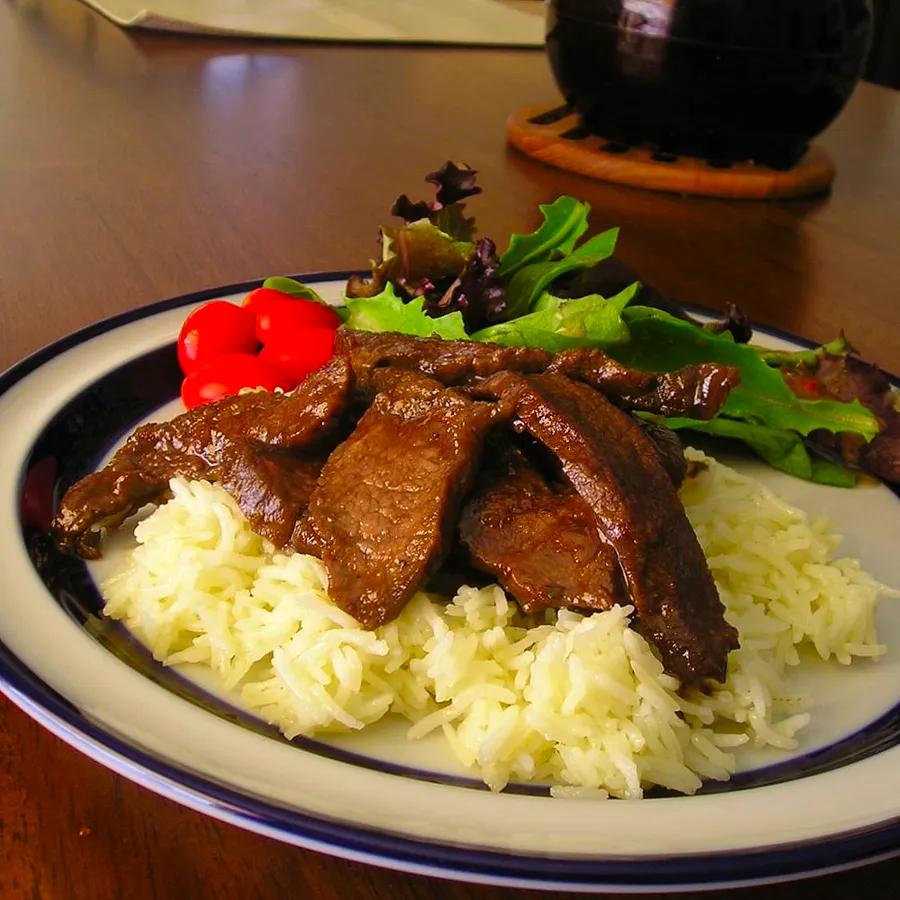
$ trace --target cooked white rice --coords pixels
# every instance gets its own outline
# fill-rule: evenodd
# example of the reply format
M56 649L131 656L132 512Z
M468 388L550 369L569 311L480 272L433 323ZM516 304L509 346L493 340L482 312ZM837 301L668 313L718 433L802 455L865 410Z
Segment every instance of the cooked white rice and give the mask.
M512 780L552 783L554 793L637 798L654 783L689 794L706 778L725 780L735 770L734 748L744 744L791 749L809 717L785 676L799 663L798 646L810 643L822 658L848 664L855 657L877 657L886 651L876 637L874 618L879 595L889 593L850 559L831 559L838 539L824 522L813 522L754 481L693 450L689 458L707 465L682 488L682 499L708 559L730 622L740 631L741 648L730 654L726 684L707 695L691 690L683 696L642 637L628 627L631 606L586 616L567 611L525 618L499 587L463 587L451 602L419 592L398 619L370 633L330 601L325 567L313 556L281 554L251 530L232 498L222 489L201 481L172 480L173 498L136 527L137 545L122 570L103 584L107 615L123 620L164 664L195 663L212 667L228 688L239 688L245 705L289 736L362 729L392 712L410 720L410 740L441 729L454 754L496 791Z

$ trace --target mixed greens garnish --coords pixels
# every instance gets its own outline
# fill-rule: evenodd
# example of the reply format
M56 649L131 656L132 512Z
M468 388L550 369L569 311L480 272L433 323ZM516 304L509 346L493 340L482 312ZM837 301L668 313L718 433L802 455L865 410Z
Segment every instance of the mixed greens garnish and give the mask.
M667 427L740 441L775 468L812 481L846 487L856 483L856 469L868 470L887 480L900 481L900 417L896 394L878 368L864 363L866 378L856 364L852 378L834 379L835 362L848 373L853 349L843 336L815 350L784 353L748 344L752 332L746 318L732 306L722 322L699 323L647 285L642 285L614 256L617 228L587 238L589 205L566 195L540 207L543 222L530 234L512 234L502 254L490 238L475 238L475 222L461 202L481 192L470 167L449 162L425 179L436 187L433 200L414 202L403 194L390 210L403 223L381 227L381 258L372 262L371 276L349 279L343 319L349 328L537 347L553 352L579 346L598 347L623 364L647 371L668 371L692 363L716 362L738 367L742 377L718 416L709 421L654 417ZM817 374L825 368L832 374L830 385ZM877 441L878 453L865 452Z

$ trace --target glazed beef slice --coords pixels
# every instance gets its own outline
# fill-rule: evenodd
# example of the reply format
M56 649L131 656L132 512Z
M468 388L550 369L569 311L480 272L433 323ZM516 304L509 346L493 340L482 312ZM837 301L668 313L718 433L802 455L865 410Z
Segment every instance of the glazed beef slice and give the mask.
M419 371L447 385L465 385L503 371L534 373L556 371L594 386L622 408L646 411L662 415L678 415L706 419L714 416L739 380L738 369L718 364L689 365L673 372L653 373L626 368L598 348L580 348L553 354L533 347L509 347L483 342L421 338L396 333L374 333L342 329L337 332L336 353L349 359L358 385L362 391L368 390L373 371L386 366Z
M548 370L561 373L592 386L621 408L669 416L685 416L704 420L712 418L718 413L731 391L740 382L740 371L734 367L713 363L689 365L670 372L646 372L626 367L599 350L591 348L579 348L558 353Z
M498 411L494 404L475 401L418 373L385 369L374 377L375 399L350 437L333 452L323 469L304 520L299 524L293 544L299 549L320 556L329 572L330 593L337 604L369 629L395 618L413 594L440 566L452 540L460 504L471 483L486 434Z
M303 454L252 441L242 441L230 444L218 466L211 470L206 477L220 483L235 500L255 531L269 540L277 547L284 547L289 543L298 519L305 510L325 460L319 454Z
M285 394L265 391L245 393L192 409L168 422L141 426L131 436L103 470L87 475L66 492L52 527L61 544L87 558L99 558L102 529L115 527L145 504L161 502L167 496L169 479L176 477L222 481L240 488L232 493L252 524L268 537L290 536L294 523L275 523L273 510L277 504L285 511L290 507L302 509L312 487L308 475L322 465L305 456L311 449L324 454L348 406L351 383L349 363L344 359L336 359L307 378L295 391ZM283 494L289 484L305 488L305 492L288 502ZM264 484L282 492L281 499L264 497ZM255 460L259 463L256 475L249 470ZM287 451L298 453L296 461Z
M551 354L537 348L523 347L506 347L495 344L455 340L449 341L436 337L422 338L391 332L367 332L341 328L336 335L335 352L349 359L358 384L363 390L370 386L373 372L386 366L421 372L448 386L467 384L474 378L489 376L501 370L540 372L548 366L552 358Z
M671 480L661 464L658 451L635 421L590 387L557 374L526 376L502 373L487 386L497 394L514 399L517 422L556 455L568 480L594 513L603 540L615 550L637 613L641 632L658 648L666 669L688 683L709 677L724 680L728 651L738 646L736 630L725 622L722 605L702 551Z
M471 495L467 500L460 517L459 536L475 566L495 576L526 613L535 613L546 608L572 608L584 610L606 610L617 604L627 604L629 600L615 551L601 539L594 514L581 497L566 483L551 484L521 449L505 444L496 448L493 463L482 472Z

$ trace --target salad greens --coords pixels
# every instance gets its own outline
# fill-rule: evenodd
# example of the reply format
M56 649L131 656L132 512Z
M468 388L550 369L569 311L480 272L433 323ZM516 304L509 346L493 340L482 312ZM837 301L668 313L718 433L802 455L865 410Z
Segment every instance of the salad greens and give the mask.
M710 435L743 442L772 467L804 479L840 487L852 487L856 481L856 475L846 467L810 453L800 436L794 432L727 418L721 415L707 421L676 417L653 417L653 420L675 430L690 430Z
M397 198L390 213L401 218L408 224L426 219L444 232L457 240L471 241L475 232L475 219L464 215L465 205L459 202L468 197L481 193L482 189L475 184L477 172L469 167L448 161L438 170L426 176L425 180L436 187L434 200L413 202L404 194Z
M348 287L348 297L371 297L381 293L389 282L408 299L425 295L430 288L448 278L453 279L464 269L475 247L471 242L458 240L440 229L427 218L398 227L383 226L381 231L382 259L373 265L372 276L368 279L354 277Z
M539 210L544 220L543 224L531 234L512 234L507 250L501 255L499 274L508 277L527 264L546 261L555 255L564 256L570 254L578 240L588 228L589 205L568 196L561 196L553 203L539 205Z
M619 230L613 228L586 239L590 206L566 195L538 208L543 222L530 234L513 234L502 254L488 238L475 239L475 221L464 214L462 200L480 192L473 169L449 162L425 179L436 187L433 200L414 202L402 194L391 209L404 224L381 227L381 260L373 262L370 278L352 277L348 283L343 317L348 328L491 342L509 346L532 346L555 352L573 347L598 347L623 364L646 371L669 371L686 365L715 362L739 368L741 377L717 417L709 421L678 418L651 417L667 427L741 441L769 464L792 475L830 485L851 486L856 473L814 451L829 452L833 444L856 446L857 456L833 455L859 465L858 447L878 437L882 421L856 395L840 396L826 391L798 397L789 375L831 359L848 358L852 348L844 336L811 351L771 351L745 342L752 334L745 316L732 306L725 321L705 326L678 316L680 309L649 287L621 281L608 298L593 290L572 296L572 285L597 283L605 260L611 272L627 271L613 255ZM637 298L675 311L634 303Z
M855 432L870 440L879 430L877 420L858 400L848 403L829 400L802 400L793 393L778 370L767 365L750 344L736 344L728 331L717 335L656 309L638 306L625 311L624 316L630 331L630 341L609 351L622 364L649 371L668 371L689 364L716 362L735 366L741 371L741 382L729 395L719 415L777 429L792 431L804 436L817 429L839 432Z
M423 310L424 300L423 296L406 302L396 293L393 285L389 282L380 294L370 298L346 298L347 314L344 325L353 329L378 332L391 331L424 337L435 335L448 340L468 338L461 313L457 311L440 317L431 317Z
M325 302L312 288L294 279L282 276L275 276L266 279L263 283L262 287L272 289L296 298L311 300L324 304Z
M540 262L533 262L519 269L510 279L507 290L507 314L511 317L527 314L537 304L541 302L545 291L555 279L573 270L589 268L594 266L611 256L615 247L618 229L611 229L593 237L561 256L554 254L554 258Z
M612 298L606 299L598 295L572 299L559 299L548 293L542 294L540 307L528 314L486 328L471 334L471 339L492 342L507 346L532 346L555 352L573 347L586 346L609 348L629 341L629 329L622 317L622 312L637 292L639 285L635 283Z
M855 351L843 332L838 337L823 345L808 350L792 351L781 351L758 347L754 348L762 359L769 365L779 367L783 366L816 365L820 359L826 356L839 357Z

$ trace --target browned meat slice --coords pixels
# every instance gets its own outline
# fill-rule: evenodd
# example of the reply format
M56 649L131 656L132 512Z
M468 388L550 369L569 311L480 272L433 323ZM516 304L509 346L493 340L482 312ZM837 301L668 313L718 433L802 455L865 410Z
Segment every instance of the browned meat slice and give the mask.
M614 407L598 391L558 374L527 376L501 372L486 387L515 400L515 414L519 423L558 457L566 477L595 514L603 539L615 550L638 615L640 631L658 648L666 669L688 683L708 677L724 680L728 650L738 647L737 631L725 622L722 607L706 561L672 483L660 463L657 450L631 417Z
M220 463L205 476L208 480L219 482L235 500L255 531L268 539L279 548L289 543L297 521L305 510L326 458L316 454L308 455L273 447L254 441L237 441L227 448Z
M656 450L661 464L676 488L680 487L687 474L688 466L681 443L676 433L670 429L642 419L635 418L634 420L649 439Z
M438 338L422 338L396 333L377 333L340 328L336 334L335 353L349 358L358 383L363 390L368 387L373 371L386 366L418 371L431 377L445 385L452 386L466 384L474 378L488 376L502 370L529 372L541 372L551 363L552 355L540 349L527 347L506 347L495 344L456 340L449 341Z
M626 368L598 349L577 349L555 354L529 347L506 347L485 342L451 341L390 333L376 333L339 329L336 341L336 352L349 358L360 389L366 391L373 371L385 366L417 370L447 385L463 385L503 370L530 373L557 371L586 382L604 393L611 401L624 408L704 419L713 418L739 379L738 369L717 364L690 365L671 373L648 373Z
M348 402L351 378L347 361L337 359L305 380L297 390L289 394L250 392L196 408L167 423L140 426L102 471L87 475L67 491L53 525L60 543L88 558L98 558L102 529L115 527L145 504L159 501L166 495L171 477L230 479L236 484L249 483L245 465L250 457L269 460L269 475L260 472L257 487L247 491L245 512L254 524L263 524L267 532L273 527L270 519L255 520L253 511L262 508L258 490L278 466L274 456L266 457L261 449L253 450L253 442L286 449L313 447L333 432ZM295 462L299 470L307 471L316 464L304 459ZM303 481L305 476L295 473L283 477L289 481ZM286 455L280 458L282 470L289 462ZM293 520L286 526L289 535Z
M496 464L483 472L460 517L460 537L475 564L494 575L525 612L533 613L549 607L605 611L617 604L626 605L629 600L615 551L601 539L595 515L585 501L567 485L550 486L542 474L519 449L509 447Z
M683 416L700 419L710 419L716 415L732 389L739 383L740 373L736 368L713 363L686 366L673 372L651 373L627 368L598 350L582 348L558 353L548 370L563 373L593 386L617 405L627 409L650 412L666 416Z
M229 429L235 435L240 427L246 429L244 436L274 446L289 448L298 447L307 448L324 438L328 438L337 428L348 404L352 381L350 368L346 360L337 357L315 372L311 373L294 391L284 394L265 392L253 392L232 399L245 403L239 413L240 421Z
M389 369L375 375L376 398L350 437L333 452L323 469L305 518L300 522L293 542L297 548L321 557L329 571L330 594L337 604L370 629L396 617L418 587L436 571L449 549L460 504L469 487L487 430L498 414L498 405L475 401L421 374Z

